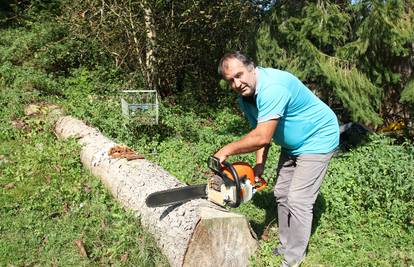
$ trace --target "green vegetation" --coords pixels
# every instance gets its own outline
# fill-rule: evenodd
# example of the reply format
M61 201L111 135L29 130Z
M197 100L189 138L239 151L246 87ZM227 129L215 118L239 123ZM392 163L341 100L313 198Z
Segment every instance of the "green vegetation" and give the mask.
M314 89L326 103L327 102L344 121L351 120L377 126L394 120L398 117L409 120L406 114L395 112L395 107L400 107L400 93L406 90L404 100L408 102L410 88L409 83L412 79L412 59L413 52L410 46L414 39L413 29L414 21L412 1L296 1L289 4L278 0L261 25L257 37L257 57L260 64L289 70L297 75Z
M213 61L214 55L207 50L198 55L199 42L180 52L182 57L191 55L201 61L185 62L176 69L185 72L184 76L168 73L163 82L173 81L163 93L160 111L160 125L144 126L121 118L119 90L146 85L145 74L136 70L137 56L125 66L112 61L111 55L123 49L112 50L117 44L104 48L99 41L114 38L107 32L96 40L82 31L81 17L71 18L81 24L70 26L66 17L47 19L47 14L61 14L65 1L55 1L53 5L39 0L18 8L12 5L0 17L3 22L0 33L0 203L0 265L31 266L41 265L76 266L169 266L152 238L141 226L138 219L120 206L98 180L83 169L79 159L79 149L74 141L63 142L56 139L50 126L41 115L28 115L23 111L28 104L58 104L68 114L75 116L99 128L105 135L138 151L183 181L192 184L205 182L206 158L224 144L236 139L248 131L248 125L237 109L234 97L225 85L219 86L212 73L216 62L209 63L207 75L199 76L206 59ZM401 142L382 135L372 135L366 144L347 152L343 151L333 159L316 206L314 226L307 259L302 266L414 266L414 159L414 147L411 140ZM331 43L338 52L329 55L349 59L343 35L351 33L332 27L331 23L354 23L338 7L326 4L326 29L318 29L313 22L292 17L277 30L263 24L258 37L257 57L263 62L304 72L302 76L311 84L333 89L321 93L337 105L353 98L346 88L335 88L339 83L353 79L352 88L363 88L359 105L355 108L348 102L354 118L365 118L371 122L377 120L377 106L367 107L367 113L359 113L360 107L369 105L368 96L379 97L378 88L392 88L397 82L399 91L403 90L402 103L412 104L413 83L402 74L400 83L388 67L381 73L377 69L381 62L375 62L375 69L367 70L375 58L358 51L357 69L349 69L348 76L324 77L321 73L341 73L335 61L325 61L304 39L294 39L290 34L301 32L300 38L308 37L319 50ZM274 144L271 149L265 176L269 181L269 188L257 194L252 201L234 210L245 215L260 238L260 248L251 260L251 266L276 266L281 259L272 256L272 250L277 244L276 208L273 197L274 173L279 150ZM186 15L191 30L215 12L223 12L228 20L237 15L236 21L244 18L229 11L241 3L235 3L215 9L198 1L192 6L184 0L177 14ZM205 31L239 47L248 36L240 34L230 41L224 38L230 32L221 32L218 26L214 30L201 28L198 37ZM391 35L373 35L376 41L385 36L384 43L391 44L392 40L404 42L411 36L403 30L399 36L393 27ZM159 41L171 39L164 53L189 44L188 36L181 36L175 45L171 36L164 36ZM293 6L271 10L271 19L280 19L294 11ZM321 11L312 3L300 14L316 19ZM354 45L368 37L363 29L373 22L372 18L361 26L358 37L353 36ZM217 55L226 47L217 40L209 39L208 47L217 47ZM406 60L405 48L397 43L392 50ZM168 13L167 1L160 1L159 14ZM378 12L391 12L392 6L374 6ZM254 154L231 158L253 162ZM102 1L80 1L92 8ZM270 42L272 30L280 34L276 42ZM165 66L173 66L176 59L171 55ZM192 16L189 7L206 16ZM404 18L393 26L398 27L410 21ZM309 48L290 46L291 41ZM188 70L193 64L200 65L192 72ZM181 29L177 26L173 31L177 36ZM244 10L243 16L251 15L250 10ZM307 49L314 52L298 56ZM177 23L180 19L174 15L172 22ZM222 20L222 27L231 22ZM374 48L382 45L370 43ZM197 84L201 78L204 85ZM298 7L305 4L299 1Z
M58 266L125 265L158 266L168 266L165 258L161 256L151 236L144 231L132 213L127 212L117 203L97 179L86 172L79 161L79 150L74 141L67 143L57 141L48 125L38 124L35 120L27 119L23 122L29 127L22 130L12 138L3 139L0 151L1 156L1 185L0 234L0 265L27 266L43 266L54 265ZM82 247L87 252L85 257L81 252ZM82 242L80 246L75 243Z
M0 210L0 266L27 266L68 266L115 265L168 266L166 259L160 253L152 237L142 229L138 220L132 214L121 207L97 179L84 170L79 159L79 149L74 141L63 143L57 140L53 133L53 128L40 116L29 116L24 114L24 109L29 103L53 101L57 102L65 96L68 108L82 102L86 108L88 102L85 72L81 69L64 79L47 69L53 62L47 61L45 55L39 58L39 54L55 47L54 43L59 36L59 32L53 24L33 24L30 31L23 28L1 31L0 102L2 108L0 114L1 125L0 130L0 200L2 204ZM62 51L54 50L53 59L64 59L55 57ZM72 75L76 75L77 87L73 81ZM65 88L74 88L69 93ZM86 256L81 253L85 250ZM91 108L96 112L97 108Z

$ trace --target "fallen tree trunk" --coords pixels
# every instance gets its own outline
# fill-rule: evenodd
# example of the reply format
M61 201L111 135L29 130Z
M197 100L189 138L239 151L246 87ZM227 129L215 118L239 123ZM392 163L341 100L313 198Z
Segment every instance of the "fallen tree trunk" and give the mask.
M257 241L248 222L244 216L226 211L207 201L202 199L190 201L180 205L156 208L148 208L145 203L146 197L151 193L161 190L184 186L180 181L155 164L143 159L129 160L109 157L108 152L117 144L104 136L96 129L88 126L81 121L69 116L58 118L55 127L56 135L61 139L76 138L81 146L81 160L84 166L90 170L92 174L100 178L113 195L124 207L133 210L142 223L154 236L159 247L172 266L247 266L249 257L253 254L257 247Z

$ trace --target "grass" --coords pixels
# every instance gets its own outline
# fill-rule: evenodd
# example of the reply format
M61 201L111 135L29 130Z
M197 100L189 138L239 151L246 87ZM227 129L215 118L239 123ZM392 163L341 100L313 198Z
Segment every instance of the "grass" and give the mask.
M83 169L79 159L79 148L74 140L67 142L58 141L54 136L49 125L39 124L29 130L15 129L16 133L10 138L2 138L0 172L0 218L0 266L103 266L168 266L166 258L161 255L153 239L141 226L138 219L130 212L124 210L101 184L99 180ZM31 117L24 120L30 124Z

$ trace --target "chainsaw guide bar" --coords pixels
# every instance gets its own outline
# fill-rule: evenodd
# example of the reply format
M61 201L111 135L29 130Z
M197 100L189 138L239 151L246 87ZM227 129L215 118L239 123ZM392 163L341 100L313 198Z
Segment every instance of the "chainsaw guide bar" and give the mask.
M202 184L198 185L193 185L176 188L170 189L165 190L152 193L146 198L146 205L149 207L158 207L172 205L182 203L194 199L207 198L207 194L206 190L207 188L207 184Z

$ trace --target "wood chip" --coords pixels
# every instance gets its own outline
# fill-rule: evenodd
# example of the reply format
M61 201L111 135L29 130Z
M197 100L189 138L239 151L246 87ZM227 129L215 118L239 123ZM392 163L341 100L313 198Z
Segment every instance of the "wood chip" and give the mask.
M266 228L261 236L261 238L262 240L267 241L269 238L269 233L268 228Z
M68 203L66 202L65 201L63 208L63 213L66 214L70 211L70 207Z
M13 189L15 187L15 183L11 182L13 183L9 183L4 186L4 189Z
M59 173L61 172L61 166L58 164L54 166L54 168L58 174Z
M126 253L122 255L120 260L123 264L124 263L128 260L128 253Z
M76 242L75 243L82 257L86 257L86 258L88 257L83 241L79 239L78 239L74 241Z
M25 115L28 116L32 116L38 114L40 111L40 106L33 104L31 104L27 106L24 110Z

